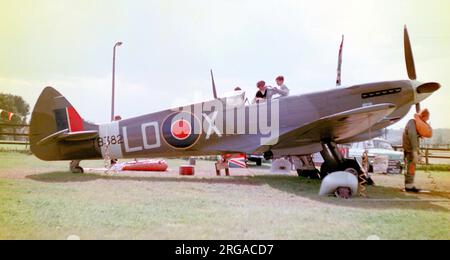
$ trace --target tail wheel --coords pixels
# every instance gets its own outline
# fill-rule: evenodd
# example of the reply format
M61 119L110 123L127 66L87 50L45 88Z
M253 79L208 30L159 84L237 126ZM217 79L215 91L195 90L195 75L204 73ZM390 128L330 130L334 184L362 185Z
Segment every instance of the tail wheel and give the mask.
M72 168L72 173L77 174L82 174L84 173L84 169L82 167L78 166L76 167L73 169Z

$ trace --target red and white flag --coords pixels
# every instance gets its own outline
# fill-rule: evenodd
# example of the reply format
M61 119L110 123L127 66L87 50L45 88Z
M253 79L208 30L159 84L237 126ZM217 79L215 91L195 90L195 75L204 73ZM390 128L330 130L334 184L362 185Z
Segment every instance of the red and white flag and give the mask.
M0 109L0 116L4 113L6 113L8 121L11 121L13 116L15 115L14 113L6 111L2 109Z
M338 62L337 75L336 86L341 86L341 74L343 55L343 54L344 36L343 34L342 39L339 52Z

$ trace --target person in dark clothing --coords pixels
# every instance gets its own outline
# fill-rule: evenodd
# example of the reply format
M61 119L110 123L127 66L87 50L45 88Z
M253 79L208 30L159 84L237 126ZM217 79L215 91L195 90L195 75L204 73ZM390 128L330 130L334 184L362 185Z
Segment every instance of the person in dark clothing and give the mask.
M428 126L431 132L431 127L425 123L429 120L430 114L428 110L424 109L418 113L415 117L415 119L411 119L407 124L404 131L403 136L403 145L405 161L406 170L405 177L405 191L410 192L420 192L421 190L416 187L414 182L415 178L416 165L419 161L420 145L420 138L422 137L420 134L421 130L417 127L421 125L416 121L421 121L422 124Z
M277 94L281 96L285 96L289 93L285 91L277 88L273 88L269 86L266 86L266 82L264 81L259 81L257 84L257 88L259 89L253 101L254 105L256 103L263 103L267 101L267 100L271 100L273 96Z

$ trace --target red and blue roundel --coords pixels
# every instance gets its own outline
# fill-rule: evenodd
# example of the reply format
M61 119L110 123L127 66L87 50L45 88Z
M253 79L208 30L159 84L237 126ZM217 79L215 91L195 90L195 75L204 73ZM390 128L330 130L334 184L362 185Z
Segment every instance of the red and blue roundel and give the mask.
M201 135L200 129L201 125L200 121L192 114L187 112L180 112L172 114L165 119L162 125L162 129L163 137L167 144L177 149L186 149L190 148L196 144L199 139Z

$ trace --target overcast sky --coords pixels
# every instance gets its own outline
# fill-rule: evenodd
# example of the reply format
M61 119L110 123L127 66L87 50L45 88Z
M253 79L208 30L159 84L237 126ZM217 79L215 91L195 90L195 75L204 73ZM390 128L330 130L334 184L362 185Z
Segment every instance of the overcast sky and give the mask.
M304 93L335 88L336 69L338 49L342 33L346 36L343 71L343 85L349 85L377 81L407 79L404 61L402 32L404 24L408 24L414 51L418 77L422 81L439 81L444 87L423 104L432 111L432 123L435 128L450 127L450 15L450 1L444 0L395 0L288 1L240 0L171 1L68 0L0 0L0 92L21 95L33 106L44 86L54 86L75 106L82 116L91 121L104 122L109 120L110 111L112 47L117 40L125 43L118 51L116 112L125 118L158 111L173 106L212 98L209 69L214 69L219 92L226 92L239 85L253 96L256 91L255 83L262 79L272 84L276 75L283 74L293 94ZM397 128L403 127L403 122L393 126Z

